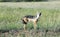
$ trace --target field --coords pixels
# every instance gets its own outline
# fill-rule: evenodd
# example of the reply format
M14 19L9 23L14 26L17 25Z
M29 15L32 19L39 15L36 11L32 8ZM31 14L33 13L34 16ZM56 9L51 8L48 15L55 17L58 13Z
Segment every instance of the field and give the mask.
M0 37L60 37L60 2L56 1L58 2L0 2ZM37 30L34 30L33 25L33 23L31 22L27 24L27 29L25 32L23 29L23 25L21 19L23 16L28 15L36 15L37 11L42 13L42 15L39 20L37 24Z

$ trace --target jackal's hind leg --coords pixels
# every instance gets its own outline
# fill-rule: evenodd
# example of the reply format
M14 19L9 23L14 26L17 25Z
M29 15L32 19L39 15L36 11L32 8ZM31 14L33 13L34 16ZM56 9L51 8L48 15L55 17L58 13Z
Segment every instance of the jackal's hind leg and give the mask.
M25 24L23 27L25 31Z
M25 31L26 29L26 25L25 23L23 27L24 29Z

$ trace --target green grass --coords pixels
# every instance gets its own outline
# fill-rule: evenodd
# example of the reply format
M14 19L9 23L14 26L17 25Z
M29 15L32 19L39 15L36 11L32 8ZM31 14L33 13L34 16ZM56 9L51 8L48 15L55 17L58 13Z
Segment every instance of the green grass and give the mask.
M40 29L42 26L42 30L44 28L48 29L46 28L51 29L53 29L51 30L58 28L60 28L59 25L60 27L60 17L59 13L60 15L60 10L58 9L45 9L43 8L39 9L27 8L17 8L5 7L0 7L0 29L15 29L13 28L18 29L23 28L23 24L21 23L21 19L23 16L28 14L29 15L36 15L37 10L39 13L41 10L42 15L39 20L38 25ZM31 23L29 23L28 22L28 27L29 25L30 24L31 26ZM32 26L33 26L34 25L32 25Z
M0 6L0 30L9 30L16 29L14 30L18 29L16 30L23 29L23 25L21 21L21 18L26 15L36 15L37 11L42 13L42 14L37 24L37 28L41 29L39 30L44 30L48 29L49 30L56 31L60 29L60 8L59 10L60 7L56 6L58 8L50 8L52 7L48 8L44 8L46 7L40 8L41 7L37 8L28 8L16 7L17 8L13 7L8 7L8 5L6 6L3 4L4 5ZM27 24L28 31L29 29L30 31L33 27L33 23L31 22ZM40 5L43 6L43 3ZM47 4L45 3L44 1L45 5ZM15 7L17 5L16 3ZM50 36L49 34L48 36ZM1 4L0 3L0 5L1 5ZM50 5L51 5L51 4L50 3ZM42 35L42 37L43 37L43 36ZM52 37L53 37L53 36L52 35Z

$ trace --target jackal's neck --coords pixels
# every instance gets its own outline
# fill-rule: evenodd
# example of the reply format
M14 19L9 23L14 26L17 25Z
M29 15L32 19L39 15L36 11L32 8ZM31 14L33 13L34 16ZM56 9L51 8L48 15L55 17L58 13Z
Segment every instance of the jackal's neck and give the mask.
M36 17L37 20L39 18L39 14L37 14Z

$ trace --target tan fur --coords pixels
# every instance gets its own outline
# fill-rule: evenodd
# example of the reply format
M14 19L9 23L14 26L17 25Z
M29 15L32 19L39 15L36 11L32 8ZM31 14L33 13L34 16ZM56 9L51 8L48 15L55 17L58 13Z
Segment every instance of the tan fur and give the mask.
M37 26L37 22L35 21L34 21L34 28L35 30Z
M26 17L25 17L22 19L26 22L28 22ZM23 27L24 29L25 30L26 30L26 26L25 23Z
M25 16L24 21L27 22L27 18Z
M25 16L23 19L23 23L25 24L24 27L24 31L26 28L26 24L29 22L33 22L34 29L36 29L37 25L37 22L39 18L41 15L41 13L40 13L35 16L37 17L32 18L34 17L30 18L30 16Z
M25 17L24 20L26 22L30 21L28 22L33 22L34 29L36 29L37 25L37 22L36 21L38 20L34 19L30 19ZM26 30L26 25L24 25L24 30ZM27 21L27 20L28 20L29 21Z

